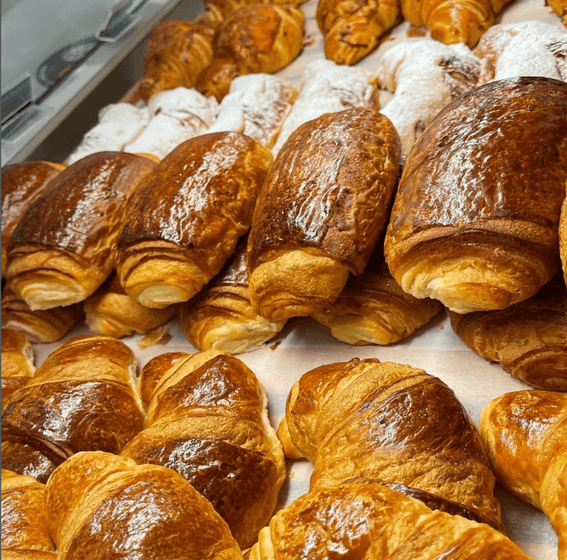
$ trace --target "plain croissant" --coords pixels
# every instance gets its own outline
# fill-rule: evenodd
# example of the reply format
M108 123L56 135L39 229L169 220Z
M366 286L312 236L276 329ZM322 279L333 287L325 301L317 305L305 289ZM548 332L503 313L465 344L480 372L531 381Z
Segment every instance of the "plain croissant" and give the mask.
M9 399L12 393L26 384L36 371L34 355L31 343L27 337L22 333L12 329L2 328L1 333L1 387L2 409Z

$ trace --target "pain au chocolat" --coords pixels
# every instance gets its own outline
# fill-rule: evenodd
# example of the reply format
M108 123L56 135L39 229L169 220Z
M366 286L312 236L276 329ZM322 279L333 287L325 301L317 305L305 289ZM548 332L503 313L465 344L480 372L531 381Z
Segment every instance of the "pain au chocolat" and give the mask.
M561 205L565 196L565 182L567 175L567 83L547 78L525 77L492 82L469 91L443 109L420 138L408 155L394 204L385 242L385 256L392 274L405 291L419 298L430 297L438 299L447 307L457 313L504 308L532 296L559 271L558 228Z
M401 147L399 137L394 127L386 117L370 109L354 108L336 113L325 114L300 126L283 146L267 178L256 208L248 243L248 262L250 298L255 310L271 321L283 321L294 316L308 315L328 307L337 297L346 283L349 273L362 274L378 237L385 226L398 172Z
M43 310L73 304L84 300L100 286L113 270L115 246L126 203L129 197L154 169L156 163L148 158L120 152L100 152L84 158L62 171L51 183L48 189L30 206L14 232L9 244L7 282L18 298L22 299L33 309Z
M189 300L214 276L218 273L235 248L238 238L249 230L256 199L272 162L272 155L269 149L247 136L234 132L223 132L199 136L183 143L161 161L153 177L136 196L129 208L118 240L117 267L121 283L127 294L144 306L158 308Z

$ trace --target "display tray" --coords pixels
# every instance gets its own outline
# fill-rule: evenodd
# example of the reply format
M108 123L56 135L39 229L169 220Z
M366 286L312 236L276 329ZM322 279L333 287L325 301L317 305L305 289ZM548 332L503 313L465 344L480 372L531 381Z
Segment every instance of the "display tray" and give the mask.
M392 361L420 368L440 378L451 387L477 425L482 408L494 398L507 392L524 389L529 387L505 373L498 364L489 363L467 348L453 332L446 314L441 314L407 340L388 346L352 346L339 342L332 337L328 329L309 318L291 319L277 337L258 349L239 356L252 370L265 386L269 399L269 414L275 428L284 414L287 396L292 384L310 369L324 364L347 361L352 358L377 358L382 361ZM557 557L557 539L546 517L538 510L497 486L496 494L502 504L502 515L508 536L536 560L549 560ZM302 5L306 16L306 45L300 57L278 74L299 85L304 67L310 61L323 56L323 40L315 21L316 1L312 0ZM136 336L123 339L133 350L139 361L140 370L151 358L163 353L177 351L192 352L196 350L186 341L177 318L166 325L170 335L162 342L144 350L139 347L140 337ZM535 19L539 19L561 26L559 18L543 5L543 0L517 0L499 16L498 21L504 23ZM304 460L287 460L288 476L280 495L279 508L289 503L308 490L309 477L312 469L311 464ZM399 41L421 39L408 36L409 24L403 23L397 27L378 49L358 64L371 71L375 69L380 56ZM53 344L34 345L37 366L41 364L51 351L59 345L61 341ZM87 326L80 326L65 338L88 332ZM383 102L387 102L388 94L383 94Z

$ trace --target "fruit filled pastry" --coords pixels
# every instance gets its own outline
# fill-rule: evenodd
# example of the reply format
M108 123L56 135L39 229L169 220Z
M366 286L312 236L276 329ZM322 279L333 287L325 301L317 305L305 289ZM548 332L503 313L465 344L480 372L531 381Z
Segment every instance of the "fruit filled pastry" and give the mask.
M406 559L434 560L439 559L468 559L529 560L528 556L513 542L500 532L485 524L480 524L438 509L441 500L425 492L412 493L411 498L376 481L353 480L331 488L321 489L305 494L277 513L262 531L249 556L249 560L296 560L307 558L330 560L337 557L336 551L349 560L383 560Z
M137 465L132 459L101 452L83 452L67 460L53 473L46 486L44 513L49 532L57 547L59 560L100 559L129 560L133 558L169 560L242 560L242 554L227 525L214 510L209 502L179 475L170 469L155 465Z
M445 45L437 41L425 40L400 43L387 51L379 60L376 73L382 89L386 89L394 93L393 97L380 111L392 121L399 134L402 142L402 154L406 156L417 139L441 109L467 91L482 82L486 72L481 61L464 45Z
M265 146L271 149L274 145L279 134L283 123L289 112L297 96L297 92L290 83L278 77L267 74L252 74L236 77L231 83L230 92L220 103L217 118L207 131L208 133L226 131L233 131L240 132L256 140Z
M237 354L254 349L274 337L283 327L286 322L271 322L255 312L250 301L247 265L247 237L242 237L234 254L221 271L201 292L181 307L181 325L188 342L200 350L213 349L230 354Z
M431 33L432 38L445 44L464 43L471 48L475 46L483 34L493 25L495 18L500 12L511 0L401 0L401 9L404 19L416 26L426 27Z
M92 332L99 334L120 338L137 333L142 335L166 323L178 313L178 306L173 305L162 309L152 309L141 305L127 295L121 285L117 275L113 274L97 291L84 302L84 311L86 323Z
M384 34L395 26L402 19L398 0L365 0L354 4L345 0L319 0L317 8L317 24L325 39L324 51L326 58L342 65L354 65L376 48Z
M286 472L283 451L275 431L269 423L265 390L250 369L237 358L211 351L187 356L174 362L171 367L165 360L160 364L150 363L153 375L143 377L155 387L148 408L146 427L123 449L121 454L133 458L136 462L156 464L173 469L191 483L193 487L209 500L215 509L228 524L234 537L242 548L253 545L260 530L271 518Z
M464 314L449 313L453 330L466 345L487 360L499 362L503 370L532 387L560 391L567 391L567 291L562 277L558 275L535 295L528 299L502 310L482 311Z
M493 494L495 479L476 428L452 390L438 378L410 366L370 359L361 360L356 358L348 362L324 365L307 372L294 384L288 397L285 416L277 432L287 453L289 448L299 452L315 465L310 481L310 491L331 487L355 477L397 484L428 492L459 506L461 516L501 529L500 506Z
M65 169L66 165L43 161L41 161L5 165L2 169L1 196L1 276L5 279L7 267L7 256L9 241L15 229L29 207L48 187L53 180Z
M1 388L2 410L8 401L13 392L25 385L35 373L35 364L34 355L31 343L24 334L15 330L7 328L1 328Z
M26 385L12 394L2 414L2 466L19 473L32 476L44 483L56 466L75 453L87 450L100 450L116 453L143 428L144 409L135 384L136 361L130 348L120 341L109 337L82 335L68 340L53 351Z
M540 76L567 81L567 30L543 21L534 20L509 24L495 25L484 34L474 51L476 55L490 62L494 69L494 80L525 76Z
M385 257L393 276L405 291L419 298L429 297L440 300L445 306L457 313L504 308L532 296L555 275L559 268L558 227L561 205L565 196L565 180L567 176L567 83L540 77L494 81L471 90L444 108L435 118L408 154L395 199L385 241Z
M559 538L558 555L560 560L567 559L567 394L549 391L527 390L505 394L491 401L482 411L480 421L480 430L498 481L517 496L540 509L545 513Z
M355 107L360 107L378 110L379 102L376 80L371 73L362 68L340 66L329 60L319 59L307 64L303 73L300 92L288 115L284 121L281 132L273 149L274 154L278 153L291 134L301 125L326 113L338 112Z
M301 9L290 5L257 4L238 8L230 13L217 29L214 41L215 56L211 64L202 71L197 80L195 87L206 96L214 96L219 102L229 91L231 82L236 76L255 73L264 73L273 74L290 64L299 54L303 48L304 28L304 15Z
M109 151L122 151L126 145L132 142L142 133L149 122L150 116L147 106L137 107L127 103L116 103L105 106L98 114L98 124L86 133L81 143L66 159L66 163L70 165L87 156L98 152Z
M194 89L181 87L166 91L157 94L150 99L148 107L151 117L148 124L142 133L132 142L125 147L124 151L131 153L150 154L161 160L180 144L189 139L204 133L215 120L218 109L218 104L214 98L206 98Z
M194 86L199 73L213 60L213 47L214 29L207 25L181 20L164 20L155 25L148 36L145 55L144 70L142 77L124 96L120 101L135 105L141 102L147 104L155 94L180 87L190 88Z
M1 470L1 510L2 522L1 553L3 560L54 560L58 557L55 551L55 546L48 532L44 512L44 505L45 485L28 476L20 475L6 469Z
M144 306L160 309L172 304L189 300L211 279L217 274L234 251L238 238L248 231L257 197L272 162L271 152L259 143L239 133L227 132L200 136L183 143L160 162L153 177L130 203L118 241L117 264L121 284L128 295Z
M33 343L50 343L58 341L66 335L80 322L84 319L83 304L79 303L45 310L32 310L26 302L16 297L8 286L3 290L1 305L1 317L2 327L16 330L21 332Z
M7 281L15 295L26 302L34 310L43 310L73 304L84 300L100 286L113 270L116 241L122 221L124 208L129 197L146 179L156 166L155 162L146 157L116 152L101 152L82 159L60 173L45 192L30 206L14 232L9 244Z
M350 273L359 274L363 272L378 238L386 223L398 173L400 156L400 140L391 122L379 113L370 109L355 108L337 113L326 114L301 126L289 139L280 152L267 178L258 201L248 242L248 263L250 299L255 310L270 321L281 322L294 316L309 315L329 307L341 292Z

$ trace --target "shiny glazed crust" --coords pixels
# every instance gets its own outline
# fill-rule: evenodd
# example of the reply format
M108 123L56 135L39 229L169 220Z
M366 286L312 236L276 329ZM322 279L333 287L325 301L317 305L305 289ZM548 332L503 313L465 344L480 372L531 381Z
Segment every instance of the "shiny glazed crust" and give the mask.
M156 388L149 403L146 429L141 432L123 449L122 454L140 463L158 464L174 470L190 482L194 488L206 497L229 526L234 537L243 548L253 544L259 531L268 521L275 507L279 490L285 478L285 463L281 445L267 418L267 398L264 390L251 370L237 358L211 351L176 359L171 367L167 360L151 363L152 375L143 377ZM142 394L147 394L142 384Z
M224 132L200 136L184 142L160 163L152 180L137 195L130 206L118 240L117 267L121 284L129 296L145 307L160 308L190 299L213 277L219 272L227 259L234 251L239 237L249 230L255 202L272 161L271 151L255 141L237 132Z
M7 280L13 292L33 309L44 310L84 301L109 276L114 266L114 256L116 241L128 198L146 179L157 165L150 159L132 154L113 152L100 152L84 158L62 171L52 182L48 192L41 196L30 206L14 232L9 245Z
M101 452L85 452L76 455L61 465L51 476L46 489L45 512L49 530L57 547L59 560L94 560L102 558L125 559L133 557L166 560L192 560L198 558L214 560L242 560L242 556L226 524L216 513L208 502L180 476L170 469L155 465L136 465L132 459Z
M401 148L399 138L393 126L387 118L370 109L355 108L337 113L326 114L301 126L288 140L280 152L267 178L256 208L248 246L248 264L251 301L255 309L263 316L272 321L282 321L294 316L311 314L327 307L336 299L346 282L349 273L362 274L381 230L385 227L397 175Z
M567 195L562 206L561 214L560 218L559 231L560 253L562 263L563 275L567 285ZM566 192L567 190L567 180L566 182Z
M31 344L25 335L19 331L7 328L2 328L1 333L1 388L2 410L3 410L12 393L27 383L35 373L34 356Z
M405 291L419 298L433 297L457 313L504 308L536 293L558 270L558 225L567 172L567 84L546 78L520 78L493 82L470 91L441 111L414 146L407 159L394 204L385 242L385 256L392 274ZM539 185L541 196L532 196L533 185ZM546 143L534 143L533 138L545 135Z

